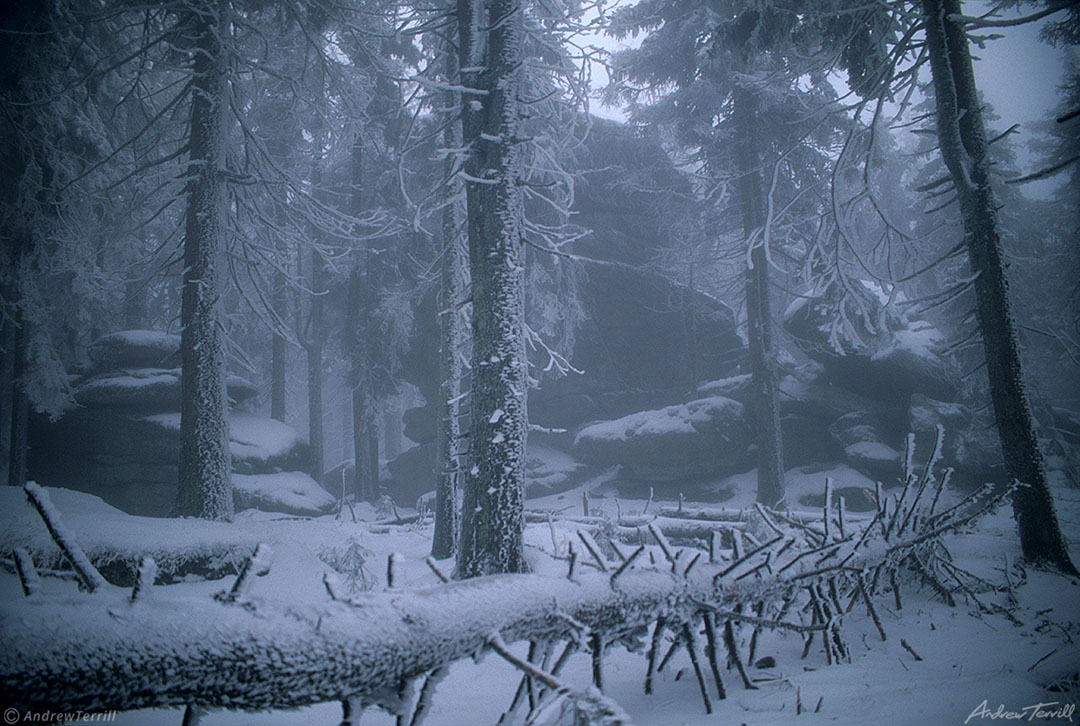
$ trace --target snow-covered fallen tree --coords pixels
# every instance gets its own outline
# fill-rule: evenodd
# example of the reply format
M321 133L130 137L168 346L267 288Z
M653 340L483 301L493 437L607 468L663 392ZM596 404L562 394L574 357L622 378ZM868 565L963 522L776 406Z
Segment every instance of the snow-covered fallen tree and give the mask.
M770 535L754 547L736 535L731 559L673 547L658 527L650 528L655 544L639 546L632 554L615 547L612 562L584 529L565 576L507 575L347 597L333 579L326 579L327 602L312 607L276 603L272 593L256 594L254 575L269 567L269 549L260 545L231 588L212 599L170 597L164 589L152 589L153 563L147 558L132 594L106 584L82 555L40 489L28 484L28 493L90 594L43 595L28 557L15 556L28 598L0 607L0 689L5 702L17 708L90 711L185 705L207 708L282 709L338 699L358 708L374 702L399 711L413 703L408 684L424 677L417 708L423 710L443 666L492 648L525 672L515 703L528 696L532 709L540 708L541 695L566 696L597 707L609 723L621 720L598 694L574 692L558 683L558 674L569 655L582 648L592 653L594 685L602 689L604 650L614 645L645 646L647 689L676 648L688 650L706 710L712 709L712 695L725 696L719 660L722 648L750 688L732 627L791 629L822 645L830 663L849 659L842 626L844 613L861 602L886 638L874 608L874 598L891 589L899 602L898 573L907 569L948 598L947 577L968 588L967 576L950 563L939 539L1002 502L1009 492L979 491L947 509L937 507L948 476L937 479L928 465L921 475L909 475L901 493L887 501L881 496L874 517L855 524L827 505L819 524L810 526L759 508L757 527ZM503 643L530 640L530 662L514 658ZM675 636L667 654L660 658L665 634Z

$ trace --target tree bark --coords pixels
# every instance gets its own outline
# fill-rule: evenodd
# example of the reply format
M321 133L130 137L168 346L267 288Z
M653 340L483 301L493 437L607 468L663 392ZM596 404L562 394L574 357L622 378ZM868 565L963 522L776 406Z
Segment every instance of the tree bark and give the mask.
M192 10L193 53L193 83L190 125L190 151L188 199L185 234L181 325L182 389L178 511L180 515L231 521L233 514L231 463L226 417L225 356L220 323L220 295L219 262L225 231L223 217L224 180L221 167L223 160L225 93L224 51L221 45L223 8L219 2L208 0Z
M459 48L464 86L485 90L486 94L466 97L462 136L470 151L465 165L470 269L473 310L472 330L473 352L469 456L465 473L461 539L456 571L458 577L526 571L523 548L527 373L524 337L524 252L521 227L522 222L520 110L518 97L523 57L523 8L517 0L458 0ZM476 46L486 41L487 49Z
M357 262L349 278L347 334L349 341L350 375L352 414L352 434L355 478L357 494L363 501L374 502L378 496L379 476L377 442L373 461L371 440L375 430L374 409L374 388L372 384L371 333L367 322L374 313L371 267L374 259L366 245L357 251ZM363 139L357 133L351 151L351 212L358 217L365 211L364 162Z
M1027 398L1017 336L1003 260L998 212L991 184L987 135L974 77L968 40L961 22L948 19L962 12L960 0L921 0L936 99L938 139L941 151L959 198L968 255L975 281L976 315L982 335L992 403L1007 470L1011 478L1025 485L1014 490L1013 502L1024 558L1070 574L1077 574L1058 521L1034 427L1030 406Z
M745 283L749 356L753 387L753 407L755 421L757 450L757 501L771 507L776 506L784 496L784 470L779 397L773 340L768 263L763 242L760 238L765 224L764 199L760 152L758 147L756 129L759 101L752 89L738 87L734 93L734 119L737 131L736 160L739 177L738 187L745 240L752 245Z
M10 440L7 479L7 484L21 487L26 484L27 474L28 436L29 422L29 399L26 387L28 335L27 323L19 305L15 305L12 324L13 328L11 353L12 359L10 421L8 431Z
M285 337L279 332L274 332L272 341L271 384L271 418L281 422L285 422L286 414L286 409L288 349ZM281 295L278 299L282 301L285 296Z
M323 355L325 330L323 294L325 286L324 275L322 269L323 262L318 252L312 250L311 257L312 274L311 279L313 294L310 303L308 329L305 341L308 379L307 383L308 397L309 441L311 452L311 464L310 473L313 478L320 482L325 471L324 459L323 412Z
M454 556L457 551L460 523L457 501L461 471L459 451L462 441L460 428L463 338L462 322L458 309L467 291L466 253L461 205L452 200L461 190L460 182L454 179L456 161L449 155L444 166L446 196L442 219L442 236L444 248L442 253L440 289L437 305L440 336L440 384L437 410L435 515L432 556L441 559ZM444 132L444 145L448 148L460 148L462 144L461 122L450 122ZM458 76L458 59L450 52L446 52L447 78L452 84ZM449 109L461 109L461 93L448 92L444 100Z

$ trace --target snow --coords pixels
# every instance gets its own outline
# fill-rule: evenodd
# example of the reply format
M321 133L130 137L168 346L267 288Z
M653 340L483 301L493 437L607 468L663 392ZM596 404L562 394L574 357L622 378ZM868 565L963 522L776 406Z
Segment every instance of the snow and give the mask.
M605 441L627 441L637 438L687 434L694 434L717 419L729 420L742 418L743 406L737 402L721 396L713 396L678 405L669 406L662 409L638 412L615 420L598 423L588 426L579 433L576 440L589 439Z
M937 364L940 360L938 353L944 343L944 336L941 331L926 321L913 321L908 327L892 332L889 344L874 352L871 356L871 360L882 360L887 359L899 353L905 353L917 359L924 360Z
M527 450L527 460L526 465L528 481L533 484L550 489L555 489L572 477L577 472L585 468L585 465L566 453L548 446L530 441Z
M844 448L845 456L850 459L888 463L899 462L900 458L899 452L885 444L877 441L861 441Z
M181 341L180 336L152 330L127 330L112 333L101 337L92 342L90 346L92 357L95 350L118 347L137 348L149 351L158 351L164 356L177 353L180 349Z
M308 475L302 472L279 472L271 474L257 474L253 475L233 474L232 478L237 509L253 508L293 514L301 516L316 516L332 511L337 500Z
M818 646L800 660L803 642L798 634L764 632L757 655L775 658L774 667L748 669L759 690L745 691L733 669L724 673L729 699L714 702L715 714L705 715L686 652L678 653L656 680L654 696L641 693L644 659L616 645L607 649L604 665L605 691L640 726L705 726L728 722L759 726L778 726L793 721L797 697L804 707L798 724L871 723L898 726L914 723L961 724L986 700L987 708L1017 711L1029 705L1056 701L1075 703L1075 694L1049 693L1044 686L1076 673L1080 657L1075 635L1080 628L1080 586L1072 580L1028 568L1025 580L1013 563L1020 559L1015 524L1006 510L982 521L976 531L946 539L957 564L998 583L1007 560L1019 603L1020 627L992 614L976 617L972 602L951 608L913 581L904 585L903 610L897 611L888 595L875 601L889 639L882 643L862 606L843 618L853 662L828 667ZM366 525L326 518L301 522L253 512L240 514L233 525L188 520L145 520L158 528L157 537L172 538L160 525L172 521L185 526L184 538L197 539L204 532L229 529L271 544L276 556L269 574L253 583L254 596L271 596L295 604L327 602L321 576L330 570L316 554L322 549L360 545L371 585L379 587L389 552L399 553L395 579L402 589L436 584L437 579L424 563L430 547L430 526L392 528L388 534L371 535ZM436 692L427 723L454 726L497 722L512 696L521 674L500 658L457 660ZM108 535L132 538L133 522L146 519L123 515L94 497L64 490L50 490L52 501L86 549L88 541ZM247 713L212 711L201 719L204 726L273 726L300 723L337 723L342 713L339 703L331 702L291 712ZM564 576L566 564L548 556L553 547L563 552L576 531L574 523L559 521L526 528L525 539L530 564L537 573ZM808 467L787 472L789 493L820 492L826 475L834 479L834 487L872 486L868 479L844 467L812 470ZM18 511L44 532L18 491L0 491L0 535L11 540L12 512ZM114 722L122 726L178 724L181 714L172 709L120 713ZM1074 540L1080 531L1080 497L1074 489L1057 492L1063 525ZM560 678L579 689L590 682L591 662L587 652L572 656ZM205 599L223 587L221 582L191 582L155 588L172 598L174 592ZM0 598L22 598L15 576L0 572ZM360 722L379 726L395 724L395 716L370 708ZM69 592L73 585L45 579L49 592ZM614 517L612 500L598 498L593 506ZM623 500L622 511L640 512L645 502ZM924 660L917 661L899 643L905 639ZM524 659L528 644L516 643L510 649ZM736 633L744 649L750 628ZM452 570L452 561L437 563L444 572ZM968 723L986 723L991 719L975 716ZM430 622L434 633L441 622Z
M231 455L237 459L250 459L267 460L287 455L303 441L299 434L293 429L285 424L270 418L243 412L233 411L228 414L228 425ZM143 417L144 419L175 430L180 430L180 413L163 413Z

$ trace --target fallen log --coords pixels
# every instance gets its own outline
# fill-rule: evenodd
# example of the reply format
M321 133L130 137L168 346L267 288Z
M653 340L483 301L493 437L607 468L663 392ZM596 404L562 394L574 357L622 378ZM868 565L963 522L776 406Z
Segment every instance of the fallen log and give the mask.
M755 603L784 603L777 614L753 619L754 626L791 628L800 624L784 620L784 613L798 613L802 602L815 602L823 609L822 626L839 647L840 618L829 604L857 593L865 575L874 572L869 596L883 571L889 579L913 560L925 575L943 550L938 537L965 525L1008 498L1009 488L996 494L990 492L938 514L921 507L916 518L903 509L892 513L890 525L902 518L913 522L902 536L889 537L894 527L877 526L883 510L861 529L851 526L845 536L823 542L799 529L768 522L779 534L728 563L688 562L661 542L663 553L653 568L635 554L627 566L563 578L534 575L505 575L343 598L327 583L332 600L320 605L290 605L243 592L254 581L215 598L169 597L167 590L135 599L109 585L95 592L46 597L40 593L0 604L0 699L20 710L101 711L178 706L256 710L293 708L333 700L401 709L402 684L454 661L481 652L495 642L571 640L593 644L595 667L608 645L641 637L655 621L684 636L706 617L729 623ZM252 572L265 565L265 549L243 569ZM845 656L846 647L825 651L835 659ZM922 486L909 507L920 507Z

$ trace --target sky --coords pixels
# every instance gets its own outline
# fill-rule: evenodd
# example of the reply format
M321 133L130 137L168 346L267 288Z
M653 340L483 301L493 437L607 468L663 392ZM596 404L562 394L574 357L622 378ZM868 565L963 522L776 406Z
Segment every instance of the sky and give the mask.
M1020 124L1019 133L1012 136L1021 170L1027 172L1039 169L1039 161L1027 151L1028 144L1039 136L1036 124L1052 117L1059 98L1059 87L1064 79L1066 51L1061 48L1055 48L1039 39L1039 33L1046 21L1018 26L985 30L1005 36L988 42L983 50L972 45L977 85L1000 119L993 124L1001 131L1015 123ZM1060 177L1021 185L1023 193L1035 198L1047 198L1060 183ZM620 120L626 119L621 109L602 106L598 100L593 102L592 111L599 116ZM965 8L965 13L977 15L989 8L989 3L969 2ZM606 38L599 38L596 44L612 51L625 46ZM593 82L601 86L607 79L603 71L596 69ZM1006 13L1005 17L1015 17L1017 13Z

